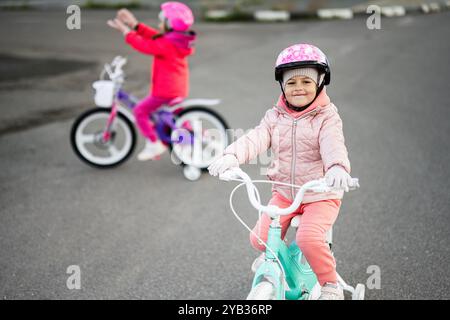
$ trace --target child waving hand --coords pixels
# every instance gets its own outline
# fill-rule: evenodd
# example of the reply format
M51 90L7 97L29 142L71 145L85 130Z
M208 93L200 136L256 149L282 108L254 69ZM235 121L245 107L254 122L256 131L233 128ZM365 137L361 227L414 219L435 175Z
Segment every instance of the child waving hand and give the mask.
M142 161L155 159L168 148L158 139L153 123L149 119L150 115L162 105L187 97L189 88L189 71L187 58L194 53L193 44L196 38L195 32L190 29L195 20L189 6L179 2L172 1L163 3L161 6L159 30L154 29L138 21L132 13L126 9L119 10L115 19L108 21L108 25L122 32L125 37L125 41L136 50L144 54L152 55L154 58L152 68L152 83L150 93L147 97L140 101L134 109L134 113L137 125L141 133L146 139L146 144L143 150L138 154L138 159Z

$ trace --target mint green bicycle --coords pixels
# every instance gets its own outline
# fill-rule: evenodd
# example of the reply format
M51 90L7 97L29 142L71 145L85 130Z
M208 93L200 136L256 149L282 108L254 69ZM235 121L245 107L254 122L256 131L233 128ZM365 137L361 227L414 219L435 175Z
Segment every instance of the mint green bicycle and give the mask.
M241 183L233 189L230 195L230 206L235 216L249 231L254 232L242 220L237 214L233 207L232 198L237 189L245 185L248 193L249 199L253 207L259 211L259 216L263 211L273 218L269 230L267 244L257 237L266 246L266 252L254 261L252 268L255 273L251 290L247 298L249 300L313 300L319 297L321 288L315 275L295 241L288 246L281 237L280 217L294 212L300 205L306 191L321 192L327 192L331 191L324 178L311 181L300 187L294 186L300 188L291 206L283 209L273 205L263 206L260 201L259 192L253 182L286 185L291 185L279 182L260 180L253 180L239 168L233 168L221 174L219 178L226 181L237 181ZM338 280L343 289L352 294L352 300L364 300L365 288L364 284L358 284L354 287L350 286L338 275ZM291 226L297 228L301 220L299 215L291 219ZM327 234L326 240L331 249L332 239L332 229ZM359 187L358 179L354 178L351 191Z

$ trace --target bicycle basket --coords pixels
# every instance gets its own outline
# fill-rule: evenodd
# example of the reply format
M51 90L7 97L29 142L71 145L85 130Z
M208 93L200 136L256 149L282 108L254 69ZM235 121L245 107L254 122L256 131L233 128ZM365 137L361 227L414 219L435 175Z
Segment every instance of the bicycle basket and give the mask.
M102 107L109 107L112 105L114 96L114 83L113 81L105 80L98 80L100 81L95 81L93 84L93 88L95 89L95 93L94 100L96 105Z

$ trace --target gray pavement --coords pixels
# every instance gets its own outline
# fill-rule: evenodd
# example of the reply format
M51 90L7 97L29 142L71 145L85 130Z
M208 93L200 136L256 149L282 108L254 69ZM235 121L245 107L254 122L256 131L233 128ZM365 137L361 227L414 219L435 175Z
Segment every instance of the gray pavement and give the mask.
M221 182L205 174L197 183L188 182L166 154L161 161L141 163L134 158L114 170L97 170L80 163L70 148L69 133L74 117L92 106L91 82L97 79L101 64L120 54L128 56L126 88L141 97L147 92L150 59L134 52L124 45L119 34L107 29L104 21L114 13L106 11L87 11L82 13L82 31L65 30L65 12L48 12L0 12L0 56L20 62L11 79L2 75L0 83L0 298L10 299L243 299L248 292L252 276L249 266L257 254L249 245L247 232L232 215L228 205L228 196L234 185ZM366 290L367 299L449 299L449 243L450 174L447 167L450 162L449 89L448 37L450 12L431 15L417 15L382 20L382 30L369 31L363 18L346 21L310 21L280 24L198 24L199 41L196 54L191 60L191 97L221 98L224 102L216 109L225 116L232 127L246 129L255 126L280 92L273 78L273 63L278 52L289 44L302 41L315 43L328 54L332 65L332 84L327 91L341 113L354 176L360 177L361 189L346 195L334 235L338 271L349 283L366 282L370 265L381 269L381 289ZM62 73L34 69L33 77L25 62L41 61L66 60ZM253 226L257 216L242 193L234 200L245 221ZM81 290L68 290L66 268L77 264L81 269ZM254 177L260 178L258 166L246 165L245 169ZM154 24L141 10L137 17ZM268 200L269 190L264 189L264 198Z

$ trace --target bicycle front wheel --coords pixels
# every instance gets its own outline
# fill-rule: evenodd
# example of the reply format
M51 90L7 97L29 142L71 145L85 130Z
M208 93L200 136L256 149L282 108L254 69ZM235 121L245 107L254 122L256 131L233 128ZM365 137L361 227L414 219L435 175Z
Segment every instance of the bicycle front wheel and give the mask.
M276 298L276 291L274 286L271 282L267 281L262 281L259 283L254 287L253 287L246 300L275 300Z
M172 151L172 159L182 165L186 165L205 170L217 157L222 155L222 152L229 142L228 131L227 133L228 126L224 119L216 112L208 108L199 106L186 109L181 112L176 119L175 125L177 129L173 130L170 148Z
M75 153L81 160L90 165L99 168L109 168L114 167L124 162L133 152L136 142L136 134L132 123L121 113L117 113L113 123L107 140L104 139L104 132L110 113L110 109L92 109L80 115L73 124L71 132L71 144Z

